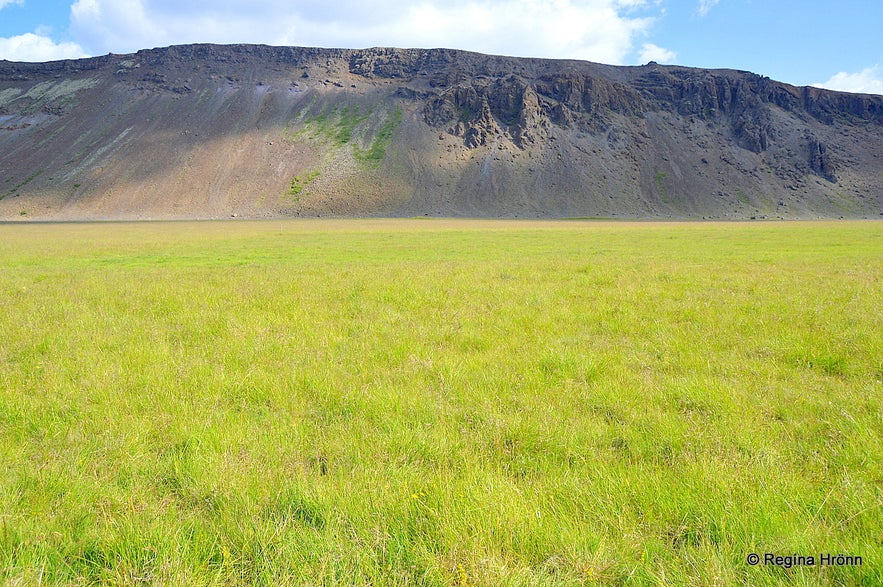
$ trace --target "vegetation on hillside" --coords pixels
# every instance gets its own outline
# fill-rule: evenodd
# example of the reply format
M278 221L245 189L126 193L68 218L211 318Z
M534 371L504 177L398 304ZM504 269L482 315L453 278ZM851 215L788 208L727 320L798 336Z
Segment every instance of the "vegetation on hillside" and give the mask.
M352 145L353 154L356 159L375 166L384 158L393 136L402 123L402 110L398 108L388 114L370 112L362 113L358 106L346 105L317 115L305 117L301 129L294 134L294 138L302 138L324 142L337 148ZM377 129L373 130L369 123L371 119L379 116L382 121ZM354 140L358 136L359 141L368 144L367 148L360 147Z
M320 176L320 172L317 170L313 170L301 175L296 176L291 180L287 194L296 200L299 199L300 195L305 187L306 187L314 181Z

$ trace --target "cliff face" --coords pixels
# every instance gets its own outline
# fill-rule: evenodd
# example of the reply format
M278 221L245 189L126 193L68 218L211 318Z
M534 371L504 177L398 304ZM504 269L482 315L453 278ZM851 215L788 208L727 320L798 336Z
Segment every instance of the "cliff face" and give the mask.
M367 49L361 50L192 45L80 60L35 64L0 62L0 216L8 218L152 218L302 215L606 216L629 217L879 217L883 211L883 97L795 87L745 72L664 66L614 67L585 62L497 57L450 50Z

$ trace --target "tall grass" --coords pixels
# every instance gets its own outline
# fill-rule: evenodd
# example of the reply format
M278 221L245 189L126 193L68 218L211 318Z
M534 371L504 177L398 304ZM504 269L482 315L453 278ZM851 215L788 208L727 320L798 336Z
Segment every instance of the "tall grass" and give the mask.
M8 585L131 584L186 585L883 585L883 225L876 223L676 224L400 221L0 225L0 581ZM750 566L749 553L861 555L862 566Z

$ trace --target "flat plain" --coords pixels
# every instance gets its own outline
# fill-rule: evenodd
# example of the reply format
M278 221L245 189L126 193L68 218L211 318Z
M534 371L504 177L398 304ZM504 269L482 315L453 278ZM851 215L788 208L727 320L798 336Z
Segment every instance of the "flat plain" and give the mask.
M0 585L881 585L883 577L883 222L680 223L463 221L417 219L54 224L0 224ZM823 554L840 555L853 564L819 564ZM793 558L768 565L764 554Z

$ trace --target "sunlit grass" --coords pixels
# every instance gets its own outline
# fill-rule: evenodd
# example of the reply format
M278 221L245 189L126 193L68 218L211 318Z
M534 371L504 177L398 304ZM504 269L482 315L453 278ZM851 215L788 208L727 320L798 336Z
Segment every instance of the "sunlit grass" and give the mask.
M375 221L0 225L0 578L8 584L365 585L797 585L883 584L883 225L876 223L679 224L572 222ZM745 558L750 552L811 555L830 553L863 556L862 567L750 567Z

